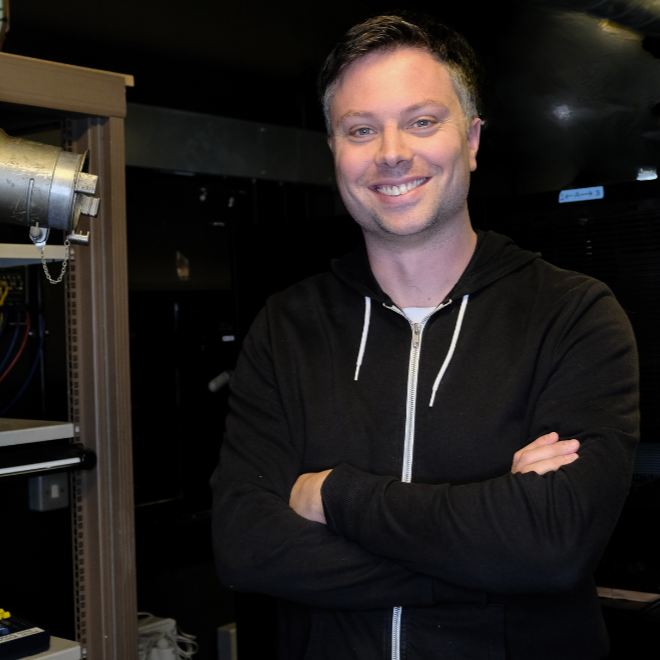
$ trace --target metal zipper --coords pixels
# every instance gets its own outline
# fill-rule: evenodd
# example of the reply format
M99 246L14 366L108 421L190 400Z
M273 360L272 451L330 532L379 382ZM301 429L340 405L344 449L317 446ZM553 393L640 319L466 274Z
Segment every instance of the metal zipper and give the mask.
M418 369L423 329L427 321L434 313L451 304L452 300L450 299L439 305L418 323L412 322L401 309L395 306L383 306L400 314L411 324L412 336L408 378L406 405L407 405L403 462L401 482L407 483L411 482L414 444L415 417ZM392 660L400 660L400 642L402 607L393 607L392 624Z
M392 624L392 660L400 660L400 638L401 622L402 606L393 607Z

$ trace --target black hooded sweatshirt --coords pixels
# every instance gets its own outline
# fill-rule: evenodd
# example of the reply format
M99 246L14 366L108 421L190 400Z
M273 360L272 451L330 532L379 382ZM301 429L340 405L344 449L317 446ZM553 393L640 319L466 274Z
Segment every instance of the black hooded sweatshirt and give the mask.
M587 660L607 657L608 644L592 574L616 522L628 490L638 432L638 384L636 347L629 321L607 286L589 277L557 268L494 232L479 232L476 252L448 298L422 323L413 324L381 289L372 274L364 248L332 264L332 272L312 277L270 298L249 332L231 386L231 407L219 465L214 475L214 547L220 579L230 588L280 597L278 656L281 660L531 660ZM514 452L552 430L581 442L578 460L546 475L510 473ZM288 507L291 488L300 474L333 468L321 490L328 525L305 520Z

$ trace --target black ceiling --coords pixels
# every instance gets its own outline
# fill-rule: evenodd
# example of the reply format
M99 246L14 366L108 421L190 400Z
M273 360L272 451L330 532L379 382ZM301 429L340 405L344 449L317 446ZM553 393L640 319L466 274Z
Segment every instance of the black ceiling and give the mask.
M634 0L637 13L629 11L633 0L601 0L589 14L581 9L589 0L525 0L495 3L452 3L434 11L437 16L466 34L481 55L487 72L484 143L475 188L485 194L522 193L635 179L637 167L657 165L660 158L660 132L657 109L660 98L660 64L650 51L656 51L656 39L643 33L658 29L660 14L651 1ZM111 4L80 0L11 0L11 26L4 45L5 52L136 75L136 87L128 90L128 101L320 130L324 127L315 94L315 75L333 44L347 28L366 17L392 9L392 5L369 0L322 3L255 0L245 3L204 0L117 0ZM420 8L418 4L396 3L394 8ZM629 29L631 24L642 27L642 33Z

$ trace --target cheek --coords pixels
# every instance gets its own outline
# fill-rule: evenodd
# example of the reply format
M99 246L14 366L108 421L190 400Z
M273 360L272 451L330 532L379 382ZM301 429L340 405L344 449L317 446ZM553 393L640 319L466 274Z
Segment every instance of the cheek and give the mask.
M429 148L418 154L424 159L433 166L441 168L445 168L447 165L455 160L457 155L461 159L460 149L457 153L451 150L446 144L443 144L436 149Z
M467 146L463 144L458 136L453 136L443 135L441 139L417 145L416 153L418 157L433 167L444 169L448 167L467 160L469 157Z
M335 161L336 165L338 179L340 179L347 185L351 185L356 183L367 174L369 166L369 160L364 153L351 150L347 150L338 153Z

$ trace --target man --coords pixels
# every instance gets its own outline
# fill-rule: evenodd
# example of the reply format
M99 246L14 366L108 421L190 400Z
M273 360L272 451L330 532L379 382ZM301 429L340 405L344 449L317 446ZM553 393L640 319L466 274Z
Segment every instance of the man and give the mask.
M466 203L470 172L475 169L481 122L476 114L475 56L460 36L429 20L384 16L352 28L329 57L321 78L330 139L341 197L363 231L366 249L333 262L333 272L313 277L270 299L248 335L232 384L232 405L220 465L215 475L214 544L220 577L228 587L280 597L279 657L290 659L576 659L605 658L607 641L592 574L619 515L629 483L638 424L636 350L628 320L605 285L582 275L557 269L498 234L472 231Z

